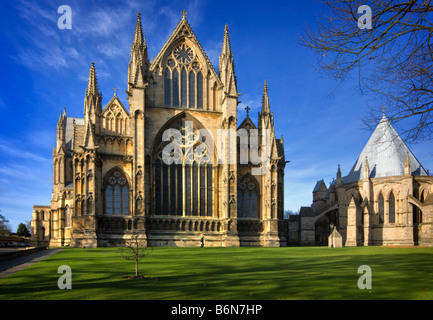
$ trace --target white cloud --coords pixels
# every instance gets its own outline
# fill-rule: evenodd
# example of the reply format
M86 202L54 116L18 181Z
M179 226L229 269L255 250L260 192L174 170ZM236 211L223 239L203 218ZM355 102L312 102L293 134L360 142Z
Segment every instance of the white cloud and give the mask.
M50 160L35 153L23 150L20 149L12 146L8 143L2 142L0 139L0 150L5 158L21 159L25 159L37 162L45 162L50 161Z

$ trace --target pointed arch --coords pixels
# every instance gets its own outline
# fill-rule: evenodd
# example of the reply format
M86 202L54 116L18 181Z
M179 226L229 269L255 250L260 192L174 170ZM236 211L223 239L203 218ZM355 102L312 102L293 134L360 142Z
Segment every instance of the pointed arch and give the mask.
M129 178L122 169L118 167L114 167L105 175L103 180L104 208L104 215L130 215L130 205L131 199L130 186L130 182Z
M389 196L388 205L389 203L388 209L389 213L388 214L388 222L391 223L395 223L396 213L396 199L393 191L392 190Z
M172 95L173 103L173 107L179 107L180 105L180 101L179 97L180 93L179 86L179 73L177 69L176 68L173 72L173 79L172 84L173 88Z
M260 206L260 187L258 182L255 177L250 174L245 174L239 179L238 188L238 218L260 218L260 214L259 210Z
M189 107L192 108L196 108L196 80L195 73L192 71L190 71L189 74Z
M385 203L383 194L384 193L380 192L378 198L378 209L379 223L381 223L381 225L384 221L384 207Z
M203 75L201 71L200 70L197 74L197 109L203 109L204 107L204 101L203 103L204 97L204 90Z
M169 68L166 68L164 72L164 104L167 106L171 106L171 73Z
M186 69L184 66L181 71L181 107L183 108L187 108L188 106L188 94L187 75Z
M210 156L202 161L194 156L198 151L200 146L204 145L206 149L215 146L211 141L213 137L206 136L205 142L199 134L199 129L204 129L203 125L195 118L184 111L168 121L157 134L152 146L150 162L154 164L151 174L152 183L155 187L151 196L155 215L188 216L213 216L213 208L212 204L213 194L213 167L215 151L209 152ZM173 129L177 130L181 136L181 145L174 141L167 142L162 140L163 134L167 129ZM167 146L173 147L176 151L177 159L171 163L164 163L164 158L162 155L167 152ZM185 126L186 122L192 122L193 135L193 142L189 141L190 134Z

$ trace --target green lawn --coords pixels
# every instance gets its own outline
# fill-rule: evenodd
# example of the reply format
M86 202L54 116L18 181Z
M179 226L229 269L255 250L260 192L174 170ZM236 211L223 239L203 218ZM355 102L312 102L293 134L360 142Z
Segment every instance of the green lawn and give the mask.
M402 248L368 247L333 249L322 247L302 248L154 248L151 254L140 263L140 273L150 277L142 280L127 280L122 277L134 274L134 262L123 260L119 249L113 248L87 249L67 249L22 271L0 280L0 299L113 299L142 299L197 300L201 299L240 300L252 299L263 300L292 299L433 299L433 248ZM62 265L69 265L72 270L72 290L58 290L57 283L60 276L56 270ZM357 285L360 276L357 272L360 265L369 265L372 270L372 290L360 290Z

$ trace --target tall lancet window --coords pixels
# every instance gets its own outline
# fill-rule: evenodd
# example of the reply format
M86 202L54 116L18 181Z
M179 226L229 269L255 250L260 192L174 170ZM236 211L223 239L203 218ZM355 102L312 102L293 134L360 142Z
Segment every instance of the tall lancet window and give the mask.
M173 107L179 107L179 93L180 95L179 88L179 74L178 70L174 70L173 73Z
M395 197L393 192L391 192L389 199L389 223L395 223L395 210L396 206L395 202Z
M187 108L188 104L188 95L187 78L187 74L185 68L182 68L181 77L181 107L183 108Z
M380 193L378 201L378 209L379 223L383 223L384 221L384 198L382 193Z
M186 44L184 43L179 45L169 54L164 75L164 104L167 106L179 108L185 108L204 109L204 86L203 67L192 49Z
M251 176L248 176L240 180L238 187L238 201L237 205L238 214L238 218L258 218L259 199L258 195L259 189L257 181Z
M199 109L203 109L203 104L204 106L203 99L203 76L200 70L197 75L197 108Z
M194 108L196 104L195 105L196 86L195 79L195 75L193 71L192 70L189 74L189 104L190 108Z
M120 169L116 169L105 176L105 206L104 211L106 215L129 215L129 186L126 178L123 172L120 171Z
M164 104L168 106L171 106L171 78L170 71L168 68L165 70L164 77Z

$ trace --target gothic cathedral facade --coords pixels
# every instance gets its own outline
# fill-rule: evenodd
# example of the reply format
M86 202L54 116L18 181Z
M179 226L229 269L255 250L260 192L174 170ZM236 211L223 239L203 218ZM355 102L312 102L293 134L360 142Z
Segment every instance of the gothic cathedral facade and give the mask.
M139 13L138 15L128 71L127 106L123 105L116 93L103 109L94 63L90 68L88 86L85 94L83 119L67 117L65 111L61 114L57 127L57 144L53 151L53 192L50 206L34 206L32 221L33 245L40 246L104 247L126 245L129 240L136 236L148 246L198 246L203 236L207 246L281 246L286 244L284 225L284 173L285 163L283 138L276 140L266 81L264 87L262 108L258 118L258 126L247 116L239 126L237 112L239 95L228 29L226 25L218 73L213 67L191 28L184 13L180 22L155 59L150 62ZM252 146L253 141L266 141L265 145L258 142L256 150ZM253 155L257 156L263 161L252 161Z

